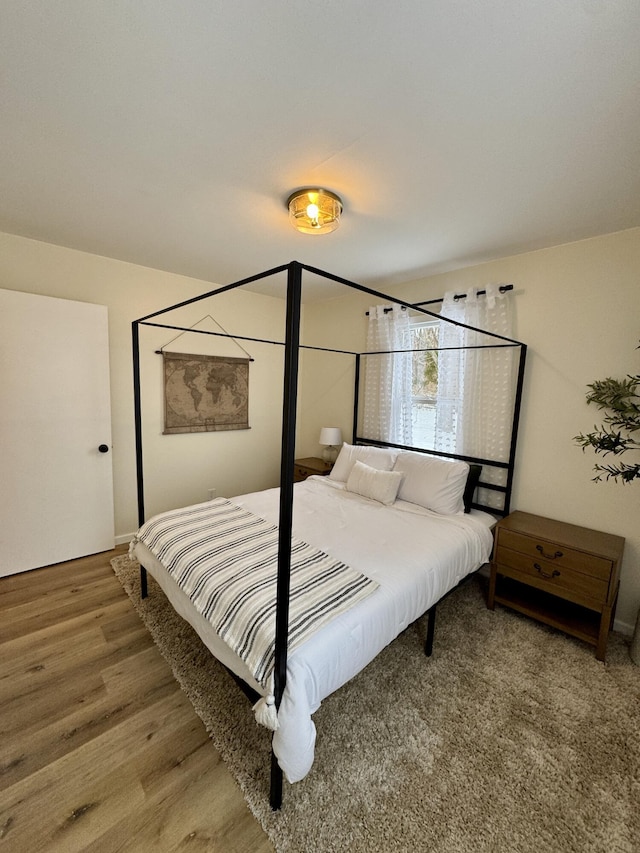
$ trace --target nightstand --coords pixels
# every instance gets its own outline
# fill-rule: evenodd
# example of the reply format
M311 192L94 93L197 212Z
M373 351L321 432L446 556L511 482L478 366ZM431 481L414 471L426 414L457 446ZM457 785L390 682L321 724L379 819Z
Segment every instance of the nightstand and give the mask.
M328 463L321 459L316 457L305 458L294 460L294 482L300 482L306 480L306 478L312 475L328 475L333 467L333 463Z
M516 511L500 521L496 527L487 606L493 610L496 601L595 646L596 657L604 662L609 632L613 621L618 592L620 567L625 540L621 537L522 512Z

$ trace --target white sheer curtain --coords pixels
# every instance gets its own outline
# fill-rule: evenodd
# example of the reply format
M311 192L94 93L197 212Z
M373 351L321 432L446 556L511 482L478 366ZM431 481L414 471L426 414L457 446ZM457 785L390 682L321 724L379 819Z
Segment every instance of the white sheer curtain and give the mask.
M446 348L498 344L502 341L479 332L441 321L439 333L438 392L437 400L435 449L499 461L508 461L515 396L515 382L519 350L514 347L487 349L446 350ZM453 292L446 293L440 315L467 325L513 339L513 304L511 292L500 293L498 285L486 285L486 296L478 296L475 289L469 290L465 298L456 300Z
M412 434L411 399L412 367L412 354L408 352L394 352L393 354L367 355L364 360L364 395L362 437L400 444L411 444ZM367 353L377 352L382 353L395 350L410 349L410 325L408 313L399 306L392 307L380 305L371 307L368 312Z

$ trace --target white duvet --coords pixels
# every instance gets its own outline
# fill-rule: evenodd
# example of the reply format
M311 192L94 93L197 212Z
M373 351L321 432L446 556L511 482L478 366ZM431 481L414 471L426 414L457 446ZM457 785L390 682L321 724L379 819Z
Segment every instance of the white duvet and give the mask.
M466 576L488 561L492 545L491 526L496 519L483 512L442 516L401 500L388 507L345 490L344 483L320 477L312 477L294 487L293 535L375 580L380 587L366 599L331 621L288 656L286 687L278 714L279 727L273 736L273 750L289 782L302 780L312 767L316 733L312 716L324 699L363 669L384 647ZM191 624L214 655L259 692L264 693L246 667L216 635L211 625L199 615L183 592L143 544L135 544L135 556L155 578L179 614ZM230 499L255 514L277 525L279 510L279 489L271 489Z

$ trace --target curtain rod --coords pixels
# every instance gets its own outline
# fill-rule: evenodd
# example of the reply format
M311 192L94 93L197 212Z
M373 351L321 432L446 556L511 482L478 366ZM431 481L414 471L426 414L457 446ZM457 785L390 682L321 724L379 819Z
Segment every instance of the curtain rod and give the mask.
M440 303L444 302L444 297L416 303L413 304L416 307ZM504 284L499 286L500 293L504 293L513 290L514 284ZM461 294L455 294L453 298L456 301L467 298L466 292ZM387 313L393 310L393 306L383 308L384 313ZM486 290L478 290L476 295L480 296L482 295L486 295ZM369 316L369 311L367 311L365 316ZM404 305L401 310L406 310Z
M435 299L416 303L413 303L417 306L420 306L444 302L444 297ZM504 293L513 290L514 284L503 284L498 287L500 293ZM456 301L467 298L466 292L461 294L455 294L453 298ZM482 289L477 291L477 296L486 295L486 290Z
M383 311L385 314L390 312L393 311L393 306L389 306L391 307L385 307L384 306ZM403 305L401 305L401 310L405 311L406 309L407 311L407 306ZM366 316L369 316L369 311L365 311Z

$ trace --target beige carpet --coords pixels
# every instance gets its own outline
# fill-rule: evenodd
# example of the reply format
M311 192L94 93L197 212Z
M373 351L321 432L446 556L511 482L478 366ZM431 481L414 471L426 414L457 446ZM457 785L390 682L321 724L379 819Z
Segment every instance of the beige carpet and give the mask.
M315 764L307 779L294 785L285 784L283 811L272 814L268 805L270 734L255 724L248 702L221 667L207 654L194 632L176 615L150 577L150 598L140 602L138 568L125 556L113 559L113 567L240 786L250 806L280 852L297 853L404 851L438 853L640 853L640 669L629 660L627 645L617 634L611 637L606 666L596 660L590 647L501 608L487 611L479 581L472 579L439 605L433 657L427 660L422 651L424 620L413 625L352 682L325 701L315 717L318 734Z

